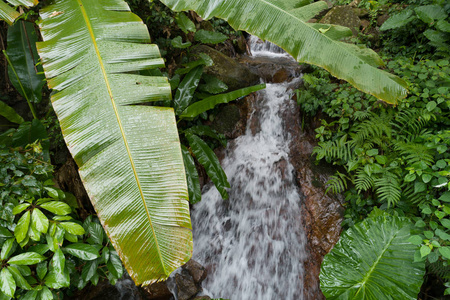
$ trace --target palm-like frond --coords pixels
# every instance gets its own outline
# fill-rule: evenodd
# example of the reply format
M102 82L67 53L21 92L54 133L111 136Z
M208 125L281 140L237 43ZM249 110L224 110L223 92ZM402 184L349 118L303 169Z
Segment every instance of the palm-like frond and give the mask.
M148 44L150 40L146 26L137 16L131 13L127 4L121 0L59 0L41 11L41 31L44 42L37 44L49 85L54 91L52 102L59 119L66 143L79 167L80 174L92 202L105 229L129 273L137 284L146 284L167 278L170 273L190 258L192 250L192 238L185 173L173 109L138 105L159 100L169 100L171 96L170 87L166 78L135 75L134 71L164 66L157 46Z
M391 103L395 103L406 96L406 83L399 78L376 68L383 64L377 55L372 50L337 41L341 38L352 34L349 29L331 25L306 23L308 20L327 7L326 3L322 1L299 7L297 1L265 0L229 0L209 1L187 0L163 0L161 1L175 11L181 11L194 10L202 17L206 19L217 17L227 20L234 29L246 31L262 39L270 41L281 47L293 56L297 61L316 65L324 68L338 78L346 80L357 88L365 92Z

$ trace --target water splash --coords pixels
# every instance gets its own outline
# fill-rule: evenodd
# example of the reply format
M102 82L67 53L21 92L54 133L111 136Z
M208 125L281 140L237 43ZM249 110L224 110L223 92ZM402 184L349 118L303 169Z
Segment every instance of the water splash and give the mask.
M257 37L255 36L250 36L249 39L250 50L253 56L289 56L282 48L272 43L267 41L263 41Z
M259 121L258 129L248 126L245 134L229 144L222 165L231 184L229 200L223 201L215 187L205 187L201 202L195 205L191 213L194 231L194 258L209 269L209 275L203 283L204 292L212 297L220 297L234 300L249 299L267 300L278 299L303 299L303 280L304 238L300 215L301 199L293 178L293 168L289 161L289 152L290 136L285 132L281 116L283 109L290 109L291 97L287 82L283 84L268 84L266 90L259 93L251 119Z

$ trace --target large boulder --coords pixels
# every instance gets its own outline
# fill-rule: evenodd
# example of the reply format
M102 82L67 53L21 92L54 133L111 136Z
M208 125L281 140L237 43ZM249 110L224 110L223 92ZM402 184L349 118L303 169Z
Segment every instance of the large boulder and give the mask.
M339 25L347 27L351 29L353 34L356 36L360 27L361 21L359 17L361 14L361 9L355 8L348 6L336 6L331 9L320 21L320 23L327 24L332 24Z
M191 50L191 54L195 55L199 53L204 53L211 57L214 63L213 65L205 68L205 73L215 76L227 84L229 88L229 91L235 90L253 85L259 83L259 76L254 74L245 66L233 59L212 48L205 45L200 45Z

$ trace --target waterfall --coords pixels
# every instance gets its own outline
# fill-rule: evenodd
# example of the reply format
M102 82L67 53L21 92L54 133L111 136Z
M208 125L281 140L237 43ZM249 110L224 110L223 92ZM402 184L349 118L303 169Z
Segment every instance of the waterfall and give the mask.
M282 55L283 56L288 55L283 49L276 45L270 42L260 40L258 37L254 36L250 36L249 41L250 46L250 50L253 56L278 56Z
M289 161L289 152L290 136L286 133L281 115L282 111L291 108L291 92L288 88L289 83L267 84L267 88L260 92L246 130L246 134L229 143L222 164L231 185L229 200L222 200L215 187L210 185L204 188L202 201L195 205L191 213L193 225L194 243L194 259L207 267L209 273L203 284L204 293L213 298L222 298L234 300L266 300L281 299L286 300L303 299L303 261L305 257L305 239L301 223L300 208L302 200L295 182L292 166ZM280 56L280 51L272 46L261 43L252 38L252 50L254 54L267 55L271 49L275 49ZM259 125L251 128L251 123Z

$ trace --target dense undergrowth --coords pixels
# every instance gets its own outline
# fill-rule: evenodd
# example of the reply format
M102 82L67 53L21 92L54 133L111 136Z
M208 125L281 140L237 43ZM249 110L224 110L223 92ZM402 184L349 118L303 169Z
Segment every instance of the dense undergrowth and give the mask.
M421 299L435 299L443 296L445 286L445 295L450 294L450 105L450 34L449 21L450 5L444 1L361 1L358 7L370 9L371 26L358 36L357 40L368 42L383 58L389 71L407 81L409 89L408 97L395 106L389 105L357 90L348 84L336 80L323 70L317 69L303 77L305 85L298 93L297 99L306 119L320 117L321 126L315 129L318 145L314 150L316 160L334 164L338 170L327 183L327 192L342 193L345 197L344 233L339 244L322 266L323 274L333 262L335 268L345 268L332 260L342 249L359 224L366 224L372 219L374 210L380 209L394 216L411 220L414 225L407 238L407 243L416 245L415 254L409 256L409 264L426 262L426 283L422 289ZM377 18L387 13L391 16L381 27L380 35L373 36L373 30L376 26ZM374 245L381 237L374 237ZM322 277L323 285L329 284Z

